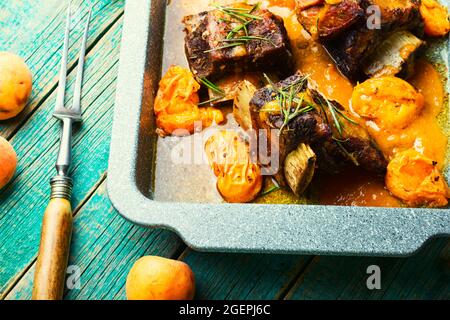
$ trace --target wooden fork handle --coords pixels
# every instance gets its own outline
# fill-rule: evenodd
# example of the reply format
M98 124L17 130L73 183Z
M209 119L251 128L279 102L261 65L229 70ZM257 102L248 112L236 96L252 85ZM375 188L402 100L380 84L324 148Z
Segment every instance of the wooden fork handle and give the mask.
M32 300L60 300L63 296L65 284L65 278L68 261L72 228L72 213L70 201L64 198L52 198L45 212L43 220L40 245L35 272Z

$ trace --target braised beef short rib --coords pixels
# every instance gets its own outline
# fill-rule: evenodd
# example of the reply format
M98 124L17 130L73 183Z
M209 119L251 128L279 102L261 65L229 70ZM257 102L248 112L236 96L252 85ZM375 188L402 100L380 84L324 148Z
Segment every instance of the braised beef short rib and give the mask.
M380 44L393 33L402 30L407 30L420 35L422 22L419 10L420 0L343 0L339 3L334 5L325 4L325 1L297 0L297 15L300 22L308 32L316 36L317 40L323 44L342 73L353 80L361 78L363 68ZM381 13L379 21L381 24L377 25L377 12Z
M218 9L193 15L187 16L182 20L185 26L185 49L190 68L194 75L198 78L207 78L211 80L217 79L228 73L252 71L275 72L281 76L285 76L291 73L293 65L293 59L290 50L290 42L282 19L269 11L258 8L250 14L261 19L255 19L247 25L247 39L252 39L241 45L227 48L222 48L233 42L226 38L230 31L242 22Z
M302 143L309 145L317 155L319 168L332 173L336 173L349 164L355 164L369 171L382 174L386 171L387 163L383 155L373 143L367 131L363 127L347 122L343 135L337 140L334 134L335 129L329 115L322 106L324 98L321 93L317 91L312 81L307 80L303 89L313 101L314 109L308 112L300 114L289 122L288 126L279 132L279 144L268 142L268 146L272 146L271 153L277 152L279 156L279 163L283 164L287 156ZM270 112L262 118L261 114L267 105L275 100L276 92L272 86L266 86L256 92L250 103L251 116L254 129L281 129L284 122L284 115L279 112ZM274 85L278 88L286 88L298 81L302 75L298 73ZM276 179L282 185L286 185L282 170L275 174ZM329 101L342 110L344 108L334 101ZM267 139L270 140L271 135L267 133Z

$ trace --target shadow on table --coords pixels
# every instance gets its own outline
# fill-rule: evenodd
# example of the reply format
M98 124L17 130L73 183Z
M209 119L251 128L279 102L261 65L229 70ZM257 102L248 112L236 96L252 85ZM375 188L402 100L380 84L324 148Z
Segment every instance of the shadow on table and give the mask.
M450 240L441 238L430 241L414 256L407 258L314 256L276 255L203 253L188 250L181 258L193 268L197 278L197 298L216 299L405 299L450 299ZM376 284L379 279L380 289L368 289L367 283Z

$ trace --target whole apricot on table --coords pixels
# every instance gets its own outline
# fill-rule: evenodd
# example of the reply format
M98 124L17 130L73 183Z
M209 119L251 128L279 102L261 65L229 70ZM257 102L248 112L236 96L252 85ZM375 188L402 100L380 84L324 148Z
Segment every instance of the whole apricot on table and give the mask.
M187 264L183 262L155 256L145 256L136 261L128 274L126 284L126 295L128 300L192 300L195 293L195 281L193 272Z
M11 144L4 138L0 137L0 190L11 180L15 173L17 165L17 156Z
M26 63L19 56L6 52L0 52L0 120L4 120L12 118L19 114L24 108L31 94L32 86L32 75Z

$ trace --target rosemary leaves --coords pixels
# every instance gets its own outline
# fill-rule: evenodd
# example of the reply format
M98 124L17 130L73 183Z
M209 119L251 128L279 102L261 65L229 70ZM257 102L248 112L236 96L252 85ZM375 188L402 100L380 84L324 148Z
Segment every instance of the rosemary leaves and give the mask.
M252 14L259 9L261 4L258 3L249 8L233 7L225 7L218 4L211 4L218 10L229 17L227 18L221 18L220 22L229 24L232 29L228 31L227 35L220 41L221 45L203 52L206 53L241 46L253 41L261 41L269 43L276 48L276 44L268 37L256 36L249 34L248 26L253 22L258 20L262 20L262 17ZM237 27L233 25L237 23Z
M304 95L300 93L304 90L307 82L307 77L303 76L298 79L291 84L284 87L278 86L272 82L268 76L264 74L266 80L273 91L275 95L275 99L280 107L280 111L283 116L283 123L279 130L280 134L284 129L288 128L290 122L298 116L302 114L313 110L314 106L305 101Z

